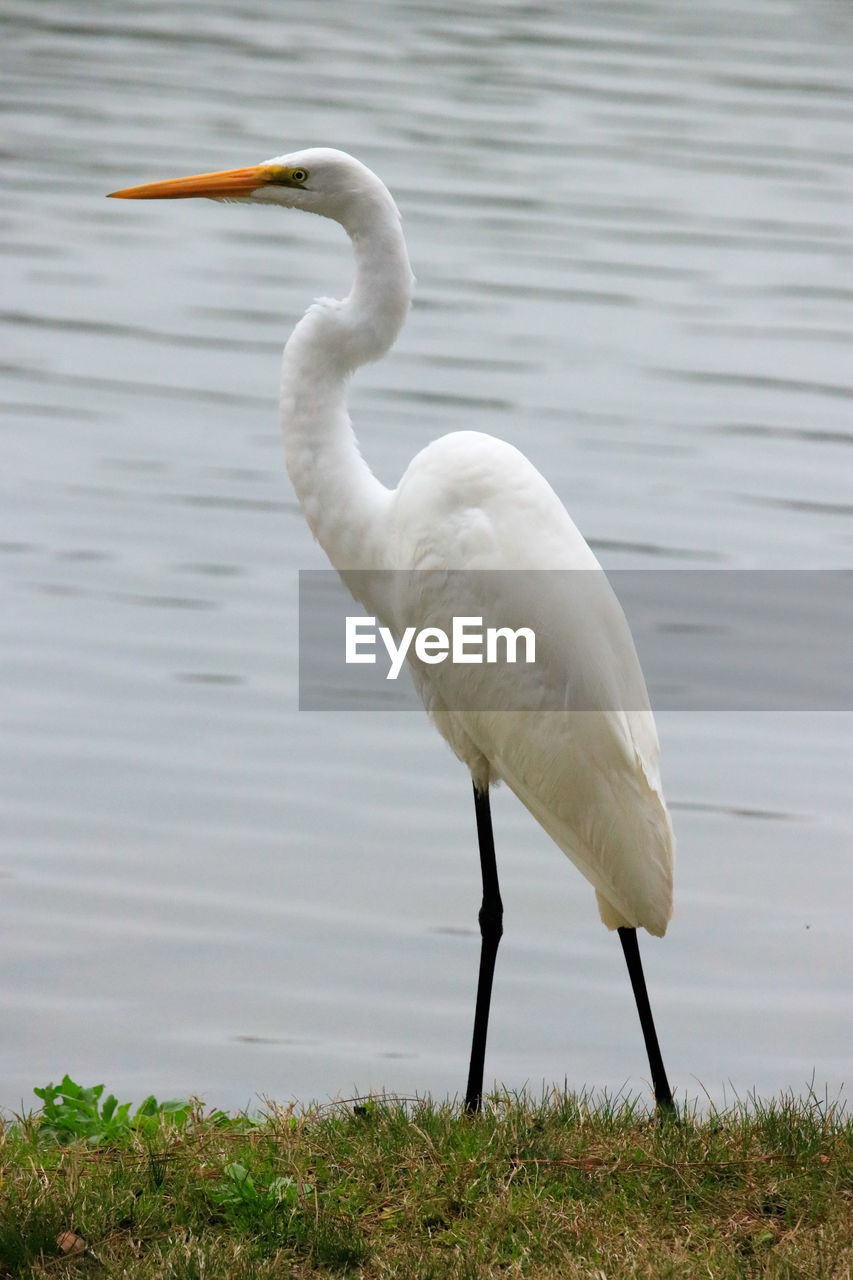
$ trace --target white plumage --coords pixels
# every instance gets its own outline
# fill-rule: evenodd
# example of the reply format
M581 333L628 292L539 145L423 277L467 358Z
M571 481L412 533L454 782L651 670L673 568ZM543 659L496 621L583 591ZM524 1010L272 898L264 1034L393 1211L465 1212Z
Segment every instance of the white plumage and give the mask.
M434 441L413 459L395 490L379 483L359 453L346 407L348 379L357 366L385 355L406 318L414 285L397 207L387 189L371 171L347 154L329 149L308 149L246 169L161 182L114 193L128 198L206 197L296 207L337 220L351 237L355 259L355 281L347 299L318 299L296 327L284 351L280 399L288 472L311 530L361 602L399 636L407 626L445 625L452 615L482 615L502 626L535 628L537 644L536 668L412 664L416 686L434 723L473 774L485 887L481 924L497 952L501 911L488 811L488 786L503 779L594 887L602 920L622 936L650 1056L658 1102L673 1106L661 1064L657 1073L633 961L627 947L637 925L663 936L672 912L673 836L660 781L658 740L641 670L625 617L595 557L549 484L517 449L488 435L463 430ZM476 1024L467 1104L481 1105L475 1062L479 1032ZM392 577L354 574L358 570L398 570ZM484 997L486 1022L492 971L488 972Z
M673 835L661 787L658 740L643 677L625 617L596 559L550 486L518 449L486 435L462 431L436 441L415 457L391 498L383 567L398 569L502 570L484 578L453 574L441 600L402 601L392 629L440 624L450 615L481 615L503 626L533 628L538 645L535 668L413 664L416 685L434 722L480 786L504 780L596 889L601 916L607 927L640 926L661 937L672 914ZM423 590L420 576L402 577L415 590Z

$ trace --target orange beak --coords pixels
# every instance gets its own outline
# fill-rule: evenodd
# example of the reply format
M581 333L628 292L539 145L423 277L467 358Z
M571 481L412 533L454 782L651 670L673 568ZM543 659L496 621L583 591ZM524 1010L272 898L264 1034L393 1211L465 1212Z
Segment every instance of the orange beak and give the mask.
M206 173L135 186L109 193L111 198L134 199L175 199L196 197L221 198L245 196L277 179L283 170L277 165L259 165L253 167Z

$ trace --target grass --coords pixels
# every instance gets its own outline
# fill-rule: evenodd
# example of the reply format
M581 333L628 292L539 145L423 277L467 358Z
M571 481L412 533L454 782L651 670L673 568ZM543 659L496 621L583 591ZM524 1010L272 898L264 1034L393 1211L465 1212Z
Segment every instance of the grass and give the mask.
M198 1104L145 1102L135 1111L67 1079L40 1092L44 1109L0 1130L0 1278L131 1277L135 1280L228 1280L356 1276L410 1280L473 1280L480 1277L588 1278L765 1277L849 1280L853 1272L853 1124L842 1106L814 1096L758 1102L702 1117L685 1110L680 1124L656 1122L639 1102L556 1093L540 1101L503 1095L491 1097L482 1116L466 1117L459 1106L422 1100L359 1100L302 1111L271 1106L263 1119L204 1112Z

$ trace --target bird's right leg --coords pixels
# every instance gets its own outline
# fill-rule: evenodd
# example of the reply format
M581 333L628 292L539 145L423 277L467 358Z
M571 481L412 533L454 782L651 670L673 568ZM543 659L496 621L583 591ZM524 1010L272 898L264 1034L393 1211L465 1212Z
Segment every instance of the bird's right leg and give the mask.
M493 976L498 947L502 933L503 908L499 890L489 799L488 785L481 791L474 783L474 795L483 888L483 897L479 915L481 938L481 953L471 1054L465 1106L467 1113L477 1112L481 1109L485 1054Z

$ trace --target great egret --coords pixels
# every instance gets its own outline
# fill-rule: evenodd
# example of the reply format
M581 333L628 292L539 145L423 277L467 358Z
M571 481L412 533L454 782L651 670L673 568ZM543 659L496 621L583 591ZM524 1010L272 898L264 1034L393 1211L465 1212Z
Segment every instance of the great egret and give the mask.
M414 679L432 720L472 775L483 887L479 919L482 941L466 1109L480 1110L490 999L502 914L489 803L489 784L503 779L595 888L601 919L620 936L642 1027L658 1107L675 1110L649 1006L636 935L638 925L662 937L672 912L673 835L660 781L658 737L628 624L595 557L548 483L517 449L488 435L464 430L434 441L413 459L395 490L380 484L360 455L347 410L347 383L355 368L388 352L407 316L414 283L398 210L385 184L357 159L335 149L317 148L280 156L257 166L157 182L113 192L114 197L136 199L203 197L303 209L338 221L351 238L355 260L355 283L345 300L319 299L298 323L284 349L280 401L289 475L312 533L345 579L351 570L586 570L594 573L494 574L496 602L511 618L532 606L551 641L544 666L537 662L538 698L528 710L507 709L507 668L476 668L481 709L462 709L457 696L474 669L414 662ZM370 587L359 586L360 601L395 627L427 621L437 600L427 600L415 572L394 599L370 599Z

